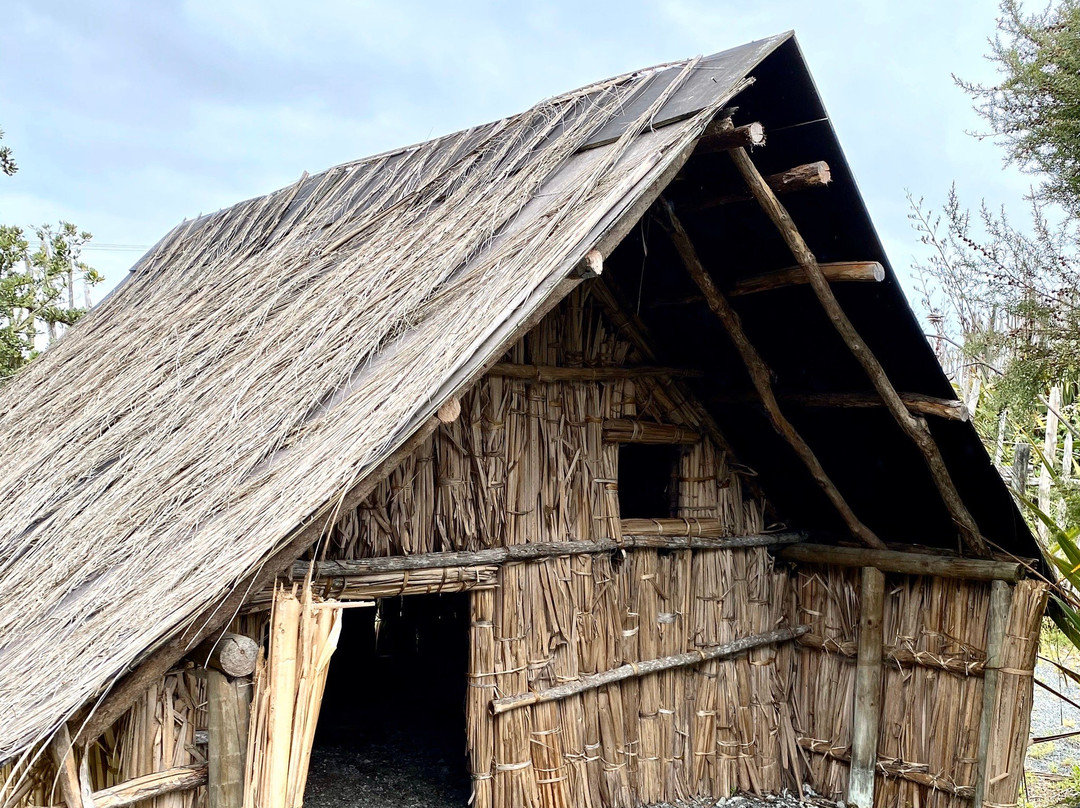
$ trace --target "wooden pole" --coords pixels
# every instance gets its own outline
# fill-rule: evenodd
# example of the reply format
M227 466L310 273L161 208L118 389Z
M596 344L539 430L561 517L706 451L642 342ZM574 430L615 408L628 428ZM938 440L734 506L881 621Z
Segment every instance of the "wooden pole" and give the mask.
M781 403L811 408L884 408L885 404L875 392L799 393L777 391L777 398ZM916 393L902 393L898 393L906 407L913 413L964 422L970 421L971 415L965 404L961 400L942 398ZM708 399L719 404L742 404L759 403L757 398L751 395L742 396L716 395Z
M1003 581L996 581L991 584L990 606L987 633L987 661L983 689L983 700L979 728L976 777L974 802L975 808L983 808L987 785L987 768L991 728L996 716L999 674L1004 637L1012 598L1012 588Z
M761 634L750 636L720 645L665 657L630 663L600 673L589 675L548 689L493 699L491 703L491 712L496 715L527 706L559 700L620 681L715 659L730 657L754 648L790 641L809 631L809 626L802 626L778 629Z
M787 544L804 540L808 534L800 531L789 531L728 537L711 537L707 534L716 528L713 520L664 519L660 520L632 520L653 523L656 530L669 529L669 534L658 533L622 536L621 540L609 539L592 541L540 542L507 546L476 551L455 551L347 560L326 560L315 563L313 579L347 578L372 574L431 569L449 569L484 566L572 555L595 554L635 548L718 550ZM301 579L309 573L309 563L301 561L294 564L293 577Z
M764 182L778 195L816 188L825 187L831 180L831 171L827 163L821 161L798 166L789 170L765 177ZM705 210L736 202L748 201L754 199L753 194L740 190L726 190L707 198L695 201L688 200L678 206L683 210L693 212Z
M646 366L612 367L567 367L505 363L498 363L492 367L488 375L539 382L558 382L562 381L585 382L601 382L655 377L660 378L696 378L703 375L700 370Z
M828 317L859 363L899 425L919 449L947 508L958 527L965 545L976 556L989 557L989 549L974 519L956 488L939 449L924 420L910 413L889 380L881 364L840 306L816 259L773 190L761 175L744 149L735 149L728 152L759 204L780 232L797 262L805 271L812 287Z
M729 129L724 129L713 124L708 127L698 141L695 151L696 155L726 151L733 148L744 147L752 147L764 145L765 141L764 127L761 123L756 122Z
M245 762L248 730L247 724L249 711L247 701L250 695L250 682L242 679L230 679L218 670L212 668L207 671L208 752L208 808L241 808L243 803Z
M743 327L739 316L720 292L702 263L685 229L669 203L661 197L661 207L666 213L665 226L688 273L701 290L711 310L717 315L743 360L753 383L774 428L789 444L806 467L815 481L831 502L853 535L868 546L885 550L885 544L864 524L859 520L829 477L811 448L781 411L772 387L772 372L750 341Z
M175 768L138 777L92 793L94 808L122 808L163 795L197 788L207 783L207 766L193 765ZM57 805L52 808L61 808Z
M50 744L50 755L57 771L57 780L60 790L61 797L68 808L94 808L84 805L82 791L71 737L66 724L61 724L54 735Z
M785 547L776 552L777 558L785 561L847 567L871 567L887 572L915 575L924 575L967 580L988 581L999 580L1015 583L1025 576L1024 565L1018 562L1007 562L964 558L924 553L917 553L815 544L802 544Z
M806 285L809 281L803 267L796 266L753 276L738 281L729 293L729 297L734 297L758 293L798 285ZM880 282L884 280L885 272L883 265L876 261L848 261L824 263L819 265L829 283L846 282Z
M882 663L882 640L884 597L884 574L874 567L863 567L861 576L862 580L853 731L848 795L848 802L857 808L874 808L874 781L877 759L878 734L880 719L883 670Z

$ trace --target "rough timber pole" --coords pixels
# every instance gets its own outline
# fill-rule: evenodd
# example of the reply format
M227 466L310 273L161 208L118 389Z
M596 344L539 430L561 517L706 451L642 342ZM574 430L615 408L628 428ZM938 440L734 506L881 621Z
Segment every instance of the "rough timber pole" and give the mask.
M739 148L728 152L757 201L781 233L797 262L806 271L810 284L833 325L861 365L886 406L902 429L913 441L921 452L947 508L958 527L966 547L976 556L989 557L990 553L974 519L961 498L947 469L940 451L924 419L911 414L889 380L882 366L840 306L814 255L800 234L790 216L744 150Z
M854 715L848 802L857 808L871 808L874 804L874 784L881 705L882 667L882 631L884 596L884 574L874 567L863 567L861 574L862 581Z
M829 477L810 447L782 413L772 387L771 371L750 341L742 326L739 316L720 292L702 263L685 229L667 200L661 197L661 207L666 213L666 219L663 223L688 273L701 290L710 309L717 315L743 360L755 388L764 405L774 429L789 443L838 512L853 535L869 546L883 550L887 547L870 529L859 520Z
M987 634L987 655L983 689L983 700L979 728L974 808L983 808L988 776L987 768L991 728L996 713L999 675L1003 642L1012 598L1012 590L1005 581L994 581L991 585L990 607Z
M225 674L213 668L207 668L208 751L208 808L242 808L244 793L244 776L248 727L250 682L239 678L230 680Z

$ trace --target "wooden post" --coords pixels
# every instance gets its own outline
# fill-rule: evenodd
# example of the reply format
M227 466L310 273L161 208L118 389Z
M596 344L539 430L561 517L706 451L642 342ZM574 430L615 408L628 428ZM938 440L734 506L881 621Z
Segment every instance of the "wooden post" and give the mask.
M1026 441L1017 440L1014 447L1014 455L1011 473L1012 491L1017 495L1026 496L1027 482L1028 478L1031 447Z
M1003 641L1012 599L1012 588L1005 581L994 581L991 585L990 607L987 634L987 657L983 688L983 701L979 727L976 782L975 787L974 808L983 808L987 784L987 764L992 723L995 717Z
M57 771L57 778L62 799L68 808L92 808L92 804L84 807L83 798L83 791L81 787L71 738L66 724L62 724L54 735L50 745L50 754Z
M207 670L208 750L208 796L209 808L241 808L243 803L245 762L248 731L249 701L251 690L250 682L240 678L230 680L226 675L211 667Z
M862 578L854 718L848 800L855 808L871 808L874 804L874 786L881 704L882 674L882 631L884 600L884 574L874 567L863 567Z

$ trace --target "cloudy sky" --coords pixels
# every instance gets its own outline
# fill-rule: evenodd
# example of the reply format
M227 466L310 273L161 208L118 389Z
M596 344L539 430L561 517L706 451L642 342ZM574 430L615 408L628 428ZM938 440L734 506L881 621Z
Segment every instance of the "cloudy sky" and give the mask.
M707 53L794 28L894 265L903 272L919 248L907 220L906 189L940 203L953 179L971 203L1018 201L1028 186L1027 178L1002 168L999 148L964 134L981 124L949 74L990 81L995 73L983 57L994 28L997 0L719 0L448 2L337 0L5 0L0 36L0 124L21 168L13 179L0 178L0 222L27 226L63 218L93 232L95 247L85 255L114 284L146 248L182 219L282 187L301 174L515 113L546 97L601 78L657 63Z

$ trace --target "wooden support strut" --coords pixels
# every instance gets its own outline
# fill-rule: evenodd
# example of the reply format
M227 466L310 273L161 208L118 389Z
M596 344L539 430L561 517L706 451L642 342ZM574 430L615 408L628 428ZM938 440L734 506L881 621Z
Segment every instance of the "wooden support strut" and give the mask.
M192 790L206 784L208 776L206 765L192 765L172 768L161 772L150 773L92 793L94 808L123 808L156 797L180 791Z
M983 688L983 700L980 718L977 754L977 768L974 801L975 808L983 808L988 782L988 765L991 728L996 716L1002 651L1012 598L1012 588L1003 581L995 581L991 586L991 590L987 636L987 660Z
M874 408L883 409L885 405L880 396L875 393L846 392L828 393L791 393L779 391L775 394L780 402L808 408ZM965 422L970 421L971 416L970 412L962 401L931 396L918 393L902 393L898 393L905 406L913 413L950 420ZM752 395L739 396L731 395L715 395L707 399L718 404L743 404L758 403L758 399Z
M846 567L872 567L885 572L980 581L1005 581L1015 583L1025 576L1025 568L1023 563L964 558L926 553L917 553L815 544L803 544L783 548L776 552L777 558L784 561Z
M831 170L826 162L820 161L798 166L789 170L765 177L764 181L773 192L783 194L823 187L831 183ZM707 210L727 204L753 200L755 196L744 191L729 191L702 200L688 200L679 204L680 210L691 212Z
M735 297L763 292L798 285L807 285L809 281L802 267L796 266L760 274L739 280L729 293L729 297ZM865 282L872 283L884 281L885 271L883 265L876 261L845 261L824 263L819 265L825 277L830 283L851 282Z
M856 808L874 808L874 787L881 706L883 670L881 663L883 632L884 594L884 574L874 567L863 567L861 575L860 613L851 756L847 799Z
M800 530L727 537L707 534L720 531L719 520L683 520L679 519L649 520L640 519L623 522L649 522L659 530L666 528L668 533L627 533L619 540L610 539L558 542L539 542L473 551L455 551L347 560L327 560L316 562L312 571L311 562L297 561L292 570L294 578L305 578L311 569L314 580L431 569L441 570L530 561L561 556L595 554L635 548L720 550L760 546L786 545L804 540L808 535Z
M666 221L661 220L691 277L701 290L710 309L717 315L743 360L755 388L774 428L790 445L838 512L854 537L871 547L886 549L885 544L856 516L826 472L810 447L781 411L772 387L771 371L747 336L738 314L718 289L700 260L686 231L669 202L661 196L661 207L666 213Z
M600 382L646 378L696 378L703 375L701 370L649 366L603 367L565 367L542 365L498 363L489 371L489 375L528 381L550 383L567 381L576 382Z
M85 805L71 737L66 724L61 724L52 738L50 745L50 755L57 772L57 778L62 799L68 808L94 808L93 803Z
M728 152L755 198L780 232L797 262L805 270L811 286L830 320L863 368L871 382L898 423L920 450L945 503L959 529L964 543L975 556L989 557L989 549L975 521L961 498L947 469L940 451L924 420L910 413L891 383L879 361L841 308L815 257L800 234L791 217L743 149L733 149Z
M763 125L759 121L745 125L728 129L722 128L714 123L707 127L696 147L695 154L705 154L725 151L740 147L752 147L764 145L765 141L765 133Z
M493 699L491 703L491 711L495 716L522 707L559 700L620 681L671 669L693 665L710 660L730 657L754 648L790 641L810 631L808 626L788 627L740 639L724 644L660 658L625 664L617 668L590 675L547 689Z
M244 797L245 770L252 688L251 681L239 678L231 680L219 670L211 669L207 671L208 755L208 808L242 808Z

